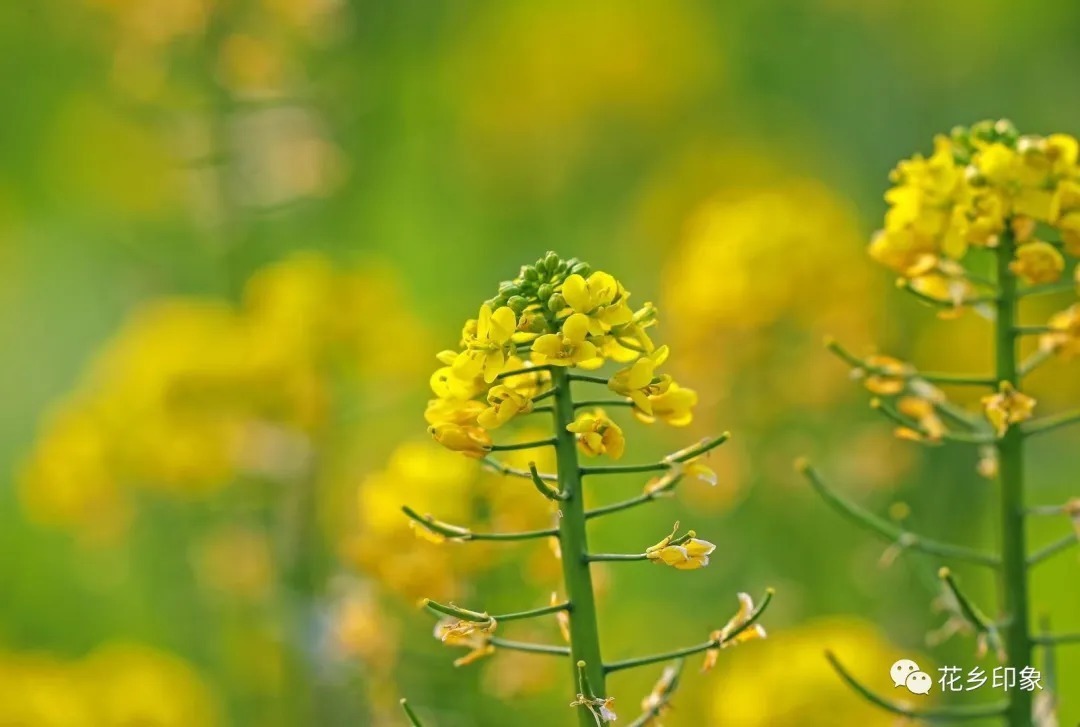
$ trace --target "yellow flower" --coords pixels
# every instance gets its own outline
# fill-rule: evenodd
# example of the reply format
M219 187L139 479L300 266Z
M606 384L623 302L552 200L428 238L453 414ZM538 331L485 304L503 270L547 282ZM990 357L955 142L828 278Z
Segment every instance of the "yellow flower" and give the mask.
M591 274L587 280L578 274L571 274L563 281L562 295L574 313L587 315L590 335L600 336L608 332L614 327L632 322L633 314L627 304L628 295L615 278L609 274L601 271L596 271Z
M672 533L656 544L646 549L645 553L648 559L655 563L662 563L681 570L692 570L702 568L709 564L709 556L715 549L715 545L707 541L698 539L695 532L691 530L684 536L677 538L675 536L680 524L676 523Z
M636 408L647 414L652 414L652 406L649 397L666 392L672 383L670 375L662 375L656 383L652 382L656 376L655 369L667 359L669 352L668 346L662 346L649 354L640 358L630 366L613 374L608 382L609 389L618 394L631 398Z
M634 313L630 322L613 327L609 334L602 338L600 346L602 355L606 358L620 362L629 362L634 360L643 353L651 353L655 348L654 344L648 334L646 329L656 324L657 320L655 306L650 302L646 302L643 307Z
M542 335L534 341L532 346L533 360L536 364L548 364L560 366L580 366L584 368L595 368L601 365L603 360L599 358L596 346L588 339L590 320L585 314L575 313L563 321L560 332Z
M493 311L486 303L481 308L477 319L468 321L463 329L462 342L465 350L458 354L453 363L454 374L468 381L481 375L486 383L491 383L504 370L506 361L513 348L511 339L516 329L517 321L514 311L506 305Z
M1011 424L1015 424L1031 418L1036 404L1036 400L1014 389L1012 385L1007 382L1001 382L999 393L983 397L982 401L985 415L993 426L999 437L1004 435Z
M530 398L519 394L506 385L495 385L488 393L487 397L488 407L483 409L477 418L478 425L486 429L494 429L500 427L518 414L530 412L533 408L533 404Z
M481 427L463 426L452 423L439 423L429 427L429 432L438 443L450 450L461 452L467 456L479 459L486 455L491 449L492 442L488 434Z
M1037 240L1021 245L1016 251L1016 257L1010 264L1010 270L1019 277L1030 284L1052 283L1059 279L1065 267L1065 260L1059 251L1051 244Z
M739 603L738 611L721 629L711 633L710 638L717 646L708 650L702 668L703 672L712 669L715 665L719 656L720 649L754 640L766 638L766 630L758 623L742 630L735 636L730 636L745 624L754 610L754 606L751 595L741 592L737 594Z
M611 420L603 410L597 409L592 413L579 412L574 422L566 426L568 431L575 433L579 449L588 456L597 456L604 454L617 461L623 455L625 447L625 439L621 428Z
M1069 308L1053 315L1047 323L1053 331L1043 335L1040 340L1040 349L1060 354L1066 359L1080 354L1080 304L1075 304Z
M446 644L452 646L464 646L470 649L469 653L457 659L453 663L455 667L465 666L494 653L495 649L494 645L490 643L489 637L496 627L495 619L481 623L466 622L447 617L439 621L434 628L434 637Z
M900 427L894 432L898 437L915 441L927 441L933 443L940 443L942 437L946 432L946 427L938 414L933 402L926 398L918 396L903 396L897 402L897 410L904 416L914 420L919 425L919 430L908 427Z
M641 422L652 423L658 419L674 426L685 426L692 422L693 417L692 408L698 404L698 396L695 390L682 387L675 382L671 382L664 392L648 395L648 402L651 412L647 413L635 406L633 413Z
M463 379L454 372L452 365L459 353L454 351L442 351L436 357L446 365L435 370L429 378L429 384L432 391L439 399L446 399L465 400L473 398L483 390L484 382L479 376L469 380Z
M500 383L522 397L531 398L549 388L551 375L545 370L531 371L511 376L504 376L500 379ZM507 360L505 372L531 369L535 365L530 361L524 361L515 355Z
M865 359L865 365L872 371L867 374L863 382L865 387L872 393L881 396L890 396L901 393L906 387L906 382L911 370L907 364L892 357L881 355L871 355Z
M479 415L486 409L481 401L437 398L429 400L424 415L426 421L431 425L444 424L449 423L464 427L475 426Z

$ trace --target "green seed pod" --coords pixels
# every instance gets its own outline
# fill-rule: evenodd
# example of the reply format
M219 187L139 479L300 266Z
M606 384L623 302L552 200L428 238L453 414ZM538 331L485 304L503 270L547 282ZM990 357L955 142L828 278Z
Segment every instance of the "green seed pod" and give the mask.
M557 312L565 308L567 304L561 293L555 293L547 300L547 307L553 312Z
M554 294L554 286L548 283L539 286L537 290L537 296L540 301L545 302Z
M524 296L516 295L509 298L506 303L516 314L521 314L528 305L528 301Z

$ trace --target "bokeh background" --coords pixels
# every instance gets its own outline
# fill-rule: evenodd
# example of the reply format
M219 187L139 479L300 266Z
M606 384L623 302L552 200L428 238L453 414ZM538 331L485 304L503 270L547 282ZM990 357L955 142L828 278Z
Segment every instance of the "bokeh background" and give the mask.
M771 638L727 652L710 675L690 663L670 725L893 725L842 687L821 654L830 647L865 681L888 692L887 667L901 655L925 665L993 666L965 635L927 645L949 615L935 611L937 562L916 556L881 561L887 545L837 519L793 472L792 459L805 453L850 496L925 533L993 547L994 485L975 474L977 452L899 442L820 342L829 333L861 352L879 348L934 368L989 370L987 325L974 315L948 322L898 293L863 251L882 215L889 168L956 124L1006 116L1030 132L1079 132L1080 6L1073 2L808 0L801 2L365 2L345 0L42 0L0 4L0 473L0 724L26 726L399 725L402 694L434 725L559 725L572 721L567 667L548 657L506 653L458 670L415 603L423 595L495 611L546 603L559 571L546 548L437 546L414 539L396 510L404 501L453 521L507 528L547 522L538 497L430 444L421 417L435 351L455 344L462 323L519 266L551 248L612 272L662 313L657 337L673 347L672 371L702 394L699 414L689 430L627 428L634 461L658 456L707 433L730 428L736 437L711 458L721 483L598 524L590 537L606 551L641 551L680 517L719 545L709 569L684 573L635 562L601 570L602 645L613 658L697 642L732 615L737 591L778 590L766 620ZM1074 431L1040 439L1031 458L1031 501L1053 503L1077 494L1080 454ZM1080 606L1075 551L1040 568L1034 580L1035 612L1075 630ZM1080 401L1077 367L1053 364L1034 381L1044 412ZM1061 724L1080 720L1080 654L1060 652ZM627 722L657 675L648 669L612 678L616 709ZM997 601L986 573L958 571L991 613ZM554 624L536 622L503 634L559 642ZM1065 519L1037 523L1031 539L1042 544L1068 531ZM639 492L639 478L608 482L598 501ZM989 688L960 700L991 699Z

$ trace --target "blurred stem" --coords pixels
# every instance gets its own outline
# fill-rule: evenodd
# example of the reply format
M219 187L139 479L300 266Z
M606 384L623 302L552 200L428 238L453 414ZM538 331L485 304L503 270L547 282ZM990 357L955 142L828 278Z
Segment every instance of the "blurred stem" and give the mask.
M555 389L555 446L557 461L558 482L566 498L561 504L562 516L559 520L559 536L564 582L569 603L571 656L574 683L578 678L576 662L585 661L584 673L597 697L605 697L605 682L600 649L595 600L590 565L584 558L588 550L582 480L574 434L566 429L574 420L574 403L569 384L569 373L562 369L555 369L551 372ZM595 722L589 710L584 707L578 707L581 727L591 727Z
M400 704L410 723L414 727L423 727L422 723L405 698L401 698Z
M998 453L1000 494L1003 592L1005 613L1010 622L1006 628L1005 641L1008 665L1019 670L1030 664L1032 643L1028 609L1028 565L1026 551L1024 488L1024 436L1020 427L1010 427L995 445ZM1021 389L1021 375L1017 360L1017 335L1016 330L1018 301L1017 280L1010 267L1015 251L1015 241L1010 231L1006 229L997 250L997 276L1000 293L996 302L995 350L997 379ZM1007 720L1013 727L1024 727L1032 724L1032 697L1029 691L1015 690L1010 693Z

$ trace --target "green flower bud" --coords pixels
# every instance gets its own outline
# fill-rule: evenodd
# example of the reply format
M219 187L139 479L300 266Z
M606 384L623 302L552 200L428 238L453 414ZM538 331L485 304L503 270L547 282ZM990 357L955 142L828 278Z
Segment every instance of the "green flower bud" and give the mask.
M553 251L548 251L544 258L544 260L546 269L550 272L555 272L561 261L557 253Z
M583 277L588 277L591 273L591 267L588 263L582 262L578 262L570 268L570 273L579 275Z
M525 282L534 283L539 282L540 276L535 267L531 266L522 266L521 277Z
M555 293L547 300L547 307L553 312L557 312L565 308L567 304L561 293Z
M517 284L512 281L502 281L499 285L499 294L502 296L508 297L519 294L520 290Z
M548 283L539 286L537 290L537 296L541 302L545 302L554 294L554 286Z
M528 306L528 301L525 297L518 295L514 295L509 298L506 303L516 314L520 314Z

